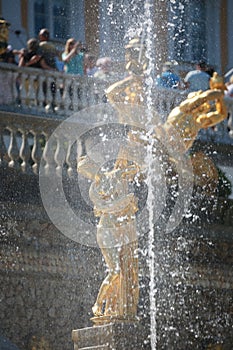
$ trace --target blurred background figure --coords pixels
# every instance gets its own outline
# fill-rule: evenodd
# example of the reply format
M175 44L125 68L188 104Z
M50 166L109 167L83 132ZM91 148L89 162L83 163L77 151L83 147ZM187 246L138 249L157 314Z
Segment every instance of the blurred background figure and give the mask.
M225 92L226 96L231 97L233 97L233 75L231 75L229 81L226 85L227 89Z
M21 67L27 67L45 69L50 70L54 70L54 69L47 65L46 61L42 55L38 54L39 48L39 42L36 38L32 38L27 41L27 48L25 48L19 51L19 61L18 66ZM38 79L36 78L33 82L33 87L35 91L36 96L38 96L39 88ZM19 95L19 91L21 86L21 79L20 75L19 75L16 80L16 85L18 93ZM25 90L28 94L29 88L29 81L28 77L25 81ZM17 99L19 105L21 102L19 96Z
M80 76L80 77L84 76L85 56L85 55L81 41L77 41L73 38L69 38L66 42L64 51L62 54L62 60L64 64L64 71L66 74L70 74ZM80 86L76 86L77 90L76 91L74 79L68 89L70 100L70 104L69 109L72 110L74 109L74 93L76 93L79 101L80 106L81 104L82 91Z
M96 63L97 69L97 70L94 75L94 77L99 79L106 80L113 76L112 65L112 59L109 57L101 57L103 58L99 58Z
M209 84L210 76L211 75L206 72L207 67L205 62L202 61L196 64L196 69L189 72L187 74L184 79L185 87L187 89L191 92L200 90L204 91L209 89Z
M39 47L38 54L42 56L49 67L54 70L58 70L57 67L56 58L61 56L61 53L57 50L55 46L50 40L50 34L48 28L44 28L40 30L39 35ZM44 97L44 101L43 103L47 112L51 109L54 113L56 109L55 101L56 97L56 91L57 89L56 84L53 80L50 85L50 89L52 97L52 101L51 104L47 102L47 92L48 88L47 83L48 82L44 81L42 86Z
M96 65L96 58L95 56L90 54L86 54L85 63L85 74L90 77L93 77L95 73L96 73L98 69Z
M175 62L165 62L163 65L161 75L158 76L156 81L156 85L163 88L174 88L172 89L180 88L181 86L181 81L179 76L173 72L173 66L178 64Z
M112 59L109 57L102 57L97 60L96 65L97 69L95 73L94 74L94 78L104 81L107 81L113 77L114 75L112 67ZM101 97L101 101L106 104L108 100L106 94L105 94ZM100 92L96 91L96 94L99 95L99 93ZM98 102L100 102L99 100Z
M208 75L209 73L209 75L211 78L216 70L214 67L215 66L209 65L208 64L205 71Z
M74 74L82 76L84 75L84 60L85 56L83 51L81 51L82 49L82 44L80 41L76 41L74 38L70 38L66 41L64 52L62 54L62 60L64 63L64 72L68 74Z
M47 64L47 65L56 70L57 70L56 63L56 57L60 57L61 55L61 53L57 50L55 46L50 40L50 34L48 29L46 28L44 28L40 30L39 35L39 51L38 53L42 56L43 56Z
M38 55L39 47L39 42L36 38L32 38L27 41L27 47L26 49L22 49L20 54L18 66L19 65L20 67L25 66L35 68L41 68L50 70L54 69L49 66L48 66L43 56L39 54Z

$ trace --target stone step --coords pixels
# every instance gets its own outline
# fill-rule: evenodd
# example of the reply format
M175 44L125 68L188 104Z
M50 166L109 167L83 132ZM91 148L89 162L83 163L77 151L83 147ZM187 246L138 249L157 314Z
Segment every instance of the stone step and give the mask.
M138 348L143 349L148 349L148 347L145 343L145 339L147 339L148 334L148 329L139 322L133 323L113 323L91 327L75 330L73 330L72 335L72 339L74 343L74 350L105 350L109 349L120 350L134 350Z
M95 346L104 346L108 344L109 337L110 339L112 335L112 328L108 325L103 325L105 326L92 327L88 327L83 329L73 330L72 335L73 342L79 345L78 349L88 348L89 347L93 348Z
M110 345L101 345L99 346L88 347L82 348L77 348L77 350L108 350L112 349L108 346Z

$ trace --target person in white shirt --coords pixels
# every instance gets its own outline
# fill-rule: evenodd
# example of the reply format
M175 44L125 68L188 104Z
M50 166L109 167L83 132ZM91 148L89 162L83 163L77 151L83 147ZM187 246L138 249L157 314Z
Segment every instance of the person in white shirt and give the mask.
M187 90L191 92L193 91L197 91L201 90L204 91L209 89L209 84L210 76L206 71L206 66L205 62L200 62L196 65L196 69L189 72L187 74L184 79L185 86Z

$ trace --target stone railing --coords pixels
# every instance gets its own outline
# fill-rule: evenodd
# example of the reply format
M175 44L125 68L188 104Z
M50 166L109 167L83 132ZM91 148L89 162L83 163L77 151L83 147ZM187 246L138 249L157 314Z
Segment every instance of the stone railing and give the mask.
M1 82L0 89L0 109L28 114L44 115L45 113L58 116L67 117L72 113L84 108L101 103L106 102L105 89L114 82L122 78L122 75L113 74L110 79L106 80L68 75L64 73L26 67L19 67L15 65L4 63L0 63L0 78ZM187 96L187 93L176 90L158 89L154 89L153 93L153 106L164 121L169 112Z
M107 82L102 80L84 77L79 77L52 71L25 67L20 67L10 64L0 63L0 105L3 109L6 105L8 110L21 111L21 112L39 115L55 113L62 116L67 116L73 112L105 101L104 90L111 82Z
M15 65L6 63L0 63L0 109L8 110L25 114L30 114L43 115L46 113L52 115L60 116L64 118L75 112L87 107L106 102L105 89L116 81L122 79L122 74L113 74L110 79L106 80L84 77L80 77L73 75L68 75L64 73L26 67L19 67ZM152 92L152 102L153 108L157 111L160 116L162 121L164 121L172 109L187 97L187 91L183 90L166 89L155 87ZM227 106L230 114L233 114L233 98L227 99ZM231 119L228 123L233 135L233 120ZM215 137L210 133L211 140ZM220 140L223 138L221 134ZM222 128L219 128L220 132Z
M0 112L0 164L1 168L7 168L18 169L25 173L38 174L39 166L46 143L53 130L54 130L59 123L58 120L34 116L16 114L9 112Z
M54 144L48 146L48 140L51 134L61 122L61 119L48 117L22 114L5 111L0 111L0 168L7 168L16 169L29 174L38 174L40 163L42 164L46 171L53 171L59 173L62 168L70 174L76 170L78 150L82 152L84 144L81 145L82 139L73 143L68 139L61 146L59 137L54 139ZM218 159L223 153L228 160L233 148L233 140L228 136L229 140L232 144L224 144L223 139L217 144L212 147L218 151ZM205 142L211 137L208 133L217 134L220 139L221 135L211 130L203 133L200 139ZM63 162L65 158L65 164L61 164L61 159ZM221 128L225 127L225 123Z
M0 63L0 77L1 81L0 90L0 157L1 167L7 167L20 169L24 172L38 174L38 170L41 158L47 168L53 166L60 168L60 151L59 140L53 148L53 155L51 159L51 150L47 150L47 141L52 132L59 124L63 120L73 113L89 106L105 102L104 97L105 88L110 85L112 81L105 82L90 78L75 78L69 75L37 69L21 68L14 65ZM187 94L177 90L159 89L155 89L153 92L154 107L160 116L163 123L171 109L178 105L185 98ZM233 140L230 136L229 129L233 134L233 123L232 119L233 109L233 99L228 99L227 104L231 119L219 124L215 130L211 129L203 130L200 134L200 140L206 142L225 144L233 145ZM73 153L76 146L69 145L69 139L66 144L65 151L67 153L65 157L66 162L65 166L70 172L73 165L72 159L77 156ZM45 111L45 106L54 106L54 110L50 111L46 116ZM77 93L70 96L70 92L69 88L70 84ZM43 86L47 86L47 95L43 95ZM51 87L55 84L56 88L53 93ZM49 153L49 160L52 164L48 164L48 151Z

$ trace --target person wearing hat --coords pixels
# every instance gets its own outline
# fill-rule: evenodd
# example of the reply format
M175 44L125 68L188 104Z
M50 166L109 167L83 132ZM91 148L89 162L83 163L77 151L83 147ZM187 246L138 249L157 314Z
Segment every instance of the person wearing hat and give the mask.
M156 85L163 88L172 88L174 89L180 87L180 79L178 75L171 71L173 66L172 62L166 62L163 64L162 73L162 74L158 76L156 81Z

